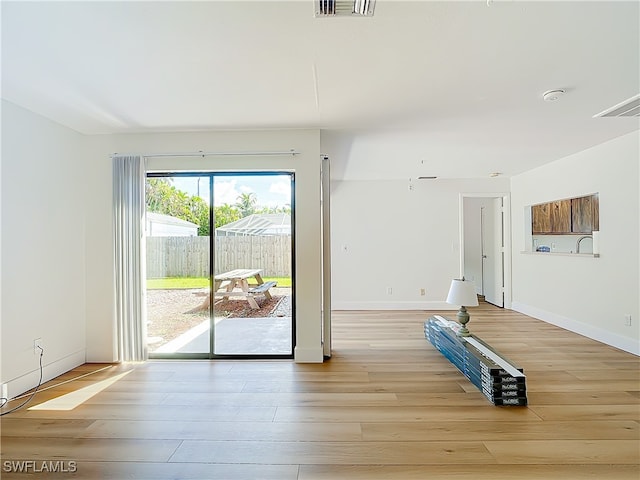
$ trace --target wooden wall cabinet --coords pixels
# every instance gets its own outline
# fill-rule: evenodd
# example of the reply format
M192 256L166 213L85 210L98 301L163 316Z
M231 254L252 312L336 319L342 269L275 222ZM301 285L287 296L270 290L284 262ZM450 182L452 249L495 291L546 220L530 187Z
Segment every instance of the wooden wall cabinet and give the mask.
M572 218L571 229L571 233L578 233L591 234L595 229L595 231L599 230L599 202L598 195L591 195L583 197L571 199L571 214Z
M552 202L551 201L550 216L551 233L561 233L570 231L571 227L571 200L561 200Z
M599 209L598 194L581 197L555 201L532 206L532 234L590 234L595 230L599 230Z
M560 200L543 204L532 206L532 234L561 234L571 232L571 200Z
M550 216L549 212L551 203L541 204L532 206L532 234L539 234L546 233L550 232Z

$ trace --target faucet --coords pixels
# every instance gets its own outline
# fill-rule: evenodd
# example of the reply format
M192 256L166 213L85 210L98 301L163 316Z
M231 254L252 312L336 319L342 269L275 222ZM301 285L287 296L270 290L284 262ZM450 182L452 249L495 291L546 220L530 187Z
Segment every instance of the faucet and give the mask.
M592 235L585 235L580 237L579 237L576 243L576 253L580 253L580 245L583 239L590 238L593 240L593 239Z

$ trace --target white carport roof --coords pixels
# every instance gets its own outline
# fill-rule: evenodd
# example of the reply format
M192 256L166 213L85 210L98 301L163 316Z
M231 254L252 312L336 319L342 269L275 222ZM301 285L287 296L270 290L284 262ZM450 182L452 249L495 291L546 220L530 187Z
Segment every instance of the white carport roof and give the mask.
M238 235L289 235L291 232L291 219L290 214L282 213L276 214L253 214L236 221L217 228L215 232Z

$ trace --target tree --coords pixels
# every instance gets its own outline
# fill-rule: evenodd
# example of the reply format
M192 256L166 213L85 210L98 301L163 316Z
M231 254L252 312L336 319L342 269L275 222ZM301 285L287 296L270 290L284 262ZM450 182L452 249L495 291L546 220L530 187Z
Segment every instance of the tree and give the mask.
M283 213L291 215L291 208L290 204L286 204L283 206L269 207L265 206L260 208L255 209L254 213L263 214L274 214Z
M146 184L146 202L148 211L165 214L197 224L199 236L207 236L211 234L209 219L210 213L210 206L199 196L189 196L186 192L179 190L171 184L171 178L148 178ZM257 198L254 192L240 194L235 205L226 204L214 206L215 228L228 224L255 213L291 213L291 208L288 204L283 207L257 207Z
M145 193L147 210L153 212L164 213L166 200L172 195L171 190L170 180L166 178L151 178L146 180Z
M215 228L219 227L238 220L242 217L241 212L236 208L232 206L227 204L222 204L224 205L214 207L215 221Z
M257 198L254 192L249 192L247 193L242 193L237 197L235 207L239 209L242 217L245 217L252 214L256 211Z
M197 196L190 196L185 192L177 189L171 182L169 178L149 178L146 183L146 203L148 211L169 215L178 218L197 224L199 226L198 235L205 236L210 234L209 219L209 205L201 198Z
M208 204L201 198L197 196L192 196L189 200L189 208L194 219L195 220L189 220L199 225L198 232L198 236L206 236L210 235L210 209Z

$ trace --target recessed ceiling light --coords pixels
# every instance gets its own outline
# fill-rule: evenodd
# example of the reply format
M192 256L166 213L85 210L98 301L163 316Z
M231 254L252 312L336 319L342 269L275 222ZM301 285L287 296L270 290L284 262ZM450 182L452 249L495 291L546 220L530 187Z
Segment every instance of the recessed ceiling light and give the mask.
M565 94L565 90L559 89L553 89L555 90L550 90L544 93L543 93L542 97L544 101L551 102L558 100L559 98Z
M493 172L488 175L491 177L497 177L501 175L501 173L499 172Z

